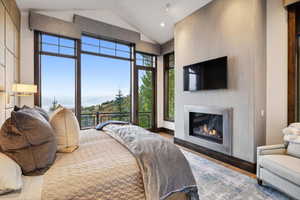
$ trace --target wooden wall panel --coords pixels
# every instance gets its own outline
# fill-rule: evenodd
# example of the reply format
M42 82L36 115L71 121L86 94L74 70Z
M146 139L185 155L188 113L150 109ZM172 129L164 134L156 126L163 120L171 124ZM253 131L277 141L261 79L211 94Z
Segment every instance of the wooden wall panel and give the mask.
M5 10L3 5L0 1L0 44L1 42L4 46L5 36Z
M12 83L19 83L20 62L19 58L20 44L20 12L14 0L0 0L0 90L5 91L0 93L0 127L4 121L4 120L10 117L10 113L14 105L19 105L18 98L12 92Z
M2 93L0 92L0 121L0 125L3 124L3 123L5 119L5 93ZM2 91L5 89L5 72L4 67L0 65L0 91L3 90Z
M0 0L1 1L2 1L2 2L5 7L7 12L11 17L13 22L17 28L19 30L20 30L20 26L21 16L20 10L19 10L15 1L15 0Z
M20 50L20 34L16 27L14 25L14 53L15 57L19 58Z
M6 82L5 83L7 96L8 94L9 96L6 101L6 108L10 108L14 106L14 99L12 91L12 86L15 81L15 59L13 54L8 50L6 50L6 69L5 78Z
M6 11L6 17L5 15L6 20L6 24L5 28L6 32L6 37L5 41L6 43L6 47L12 52L14 52L14 25L11 18Z
M4 66L5 64L5 46L4 45L0 43L0 67L1 65Z

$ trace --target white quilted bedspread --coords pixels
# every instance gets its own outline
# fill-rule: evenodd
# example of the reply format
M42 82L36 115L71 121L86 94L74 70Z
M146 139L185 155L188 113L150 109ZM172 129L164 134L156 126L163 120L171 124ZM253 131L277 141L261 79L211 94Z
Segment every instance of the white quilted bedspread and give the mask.
M44 176L44 180L42 190L42 200L112 200L116 199L121 200L145 200L145 193L141 174L135 158L127 149L105 133L94 130L88 130L86 131L82 131L79 148L73 153L58 154L54 165L48 170Z

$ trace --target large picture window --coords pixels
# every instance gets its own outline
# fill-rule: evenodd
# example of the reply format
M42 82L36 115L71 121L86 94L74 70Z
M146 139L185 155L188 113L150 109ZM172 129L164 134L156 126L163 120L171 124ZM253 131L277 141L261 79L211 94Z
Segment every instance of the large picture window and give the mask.
M131 64L132 60L131 55L131 46L129 45L118 43L84 35L82 36L81 63L81 127L85 128L92 127L96 124L109 120L130 121L131 111Z
M36 35L37 42L37 46L36 46L38 53L36 56L39 65L35 73L38 73L40 75L35 77L35 81L39 87L39 95L36 103L38 104L47 111L50 112L54 111L58 105L62 105L76 112L76 81L77 51L77 45L75 40L66 38L47 34L41 33Z
M175 65L174 58L174 53L172 53L164 55L164 120L169 121L174 121L174 105L175 107L174 94L175 85L174 76L174 69Z
M35 82L38 86L38 93L35 97L35 105L39 105L47 111L52 112L60 105L73 110L79 120L81 128L90 128L104 121L111 120L129 121L136 123L145 128L155 128L156 113L156 56L145 53L135 52L135 46L130 43L123 43L86 35L82 35L81 40L77 40L39 32L35 32Z

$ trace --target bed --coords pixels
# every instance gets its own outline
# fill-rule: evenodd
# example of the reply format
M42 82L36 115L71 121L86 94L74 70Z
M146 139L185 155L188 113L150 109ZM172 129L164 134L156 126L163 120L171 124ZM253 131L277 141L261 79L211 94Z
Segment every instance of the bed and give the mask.
M43 176L23 177L24 186L22 191L17 192L6 195L0 197L1 200L62 200L66 200L70 199L75 200L112 200L116 199L123 200L145 200L146 198L142 174L136 158L127 148L105 131L100 131L93 129L80 131L80 146L74 153L58 153L55 163L51 167ZM178 191L168 196L166 200L185 200L189 198L184 192Z

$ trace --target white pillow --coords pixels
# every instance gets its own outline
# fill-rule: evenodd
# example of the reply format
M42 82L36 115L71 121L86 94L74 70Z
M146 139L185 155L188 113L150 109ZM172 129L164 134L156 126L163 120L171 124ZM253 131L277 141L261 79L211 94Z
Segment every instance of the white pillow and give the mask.
M289 142L288 146L287 151L288 154L295 157L300 158L300 145L299 143Z
M3 194L10 192L16 191L21 189L23 184L22 183L22 173L21 169L17 163L13 160L4 154L2 153L0 153L0 195Z
M63 107L60 106L59 108L54 111L50 118L50 123L52 127L54 130L55 137L57 142L57 146L58 152L68 153L72 152L78 147L79 143L79 138L80 128L77 119L72 111Z
M300 158L300 123L291 123L287 128L283 129L284 139L285 143L286 141L288 145L287 149L287 153L292 156L294 156Z

